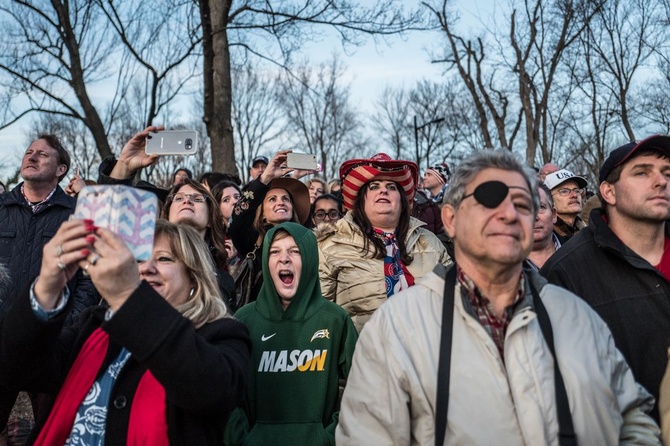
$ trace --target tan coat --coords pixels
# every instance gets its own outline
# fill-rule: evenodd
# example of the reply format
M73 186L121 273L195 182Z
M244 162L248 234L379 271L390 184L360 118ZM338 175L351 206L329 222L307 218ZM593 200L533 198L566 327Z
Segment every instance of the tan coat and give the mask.
M383 259L373 259L363 254L364 238L360 230L351 218L351 214L348 214L337 222L335 229L321 226L317 232L317 239L319 246L319 274L323 296L342 306L350 315L359 332L375 310L387 300L383 263ZM407 267L416 281L430 272L438 262L447 265L453 263L440 240L432 232L420 227L425 223L411 217L406 246L414 259Z

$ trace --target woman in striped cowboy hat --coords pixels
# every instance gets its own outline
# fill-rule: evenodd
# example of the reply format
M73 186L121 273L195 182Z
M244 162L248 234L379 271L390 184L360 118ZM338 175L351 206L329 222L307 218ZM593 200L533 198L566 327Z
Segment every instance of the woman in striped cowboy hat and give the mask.
M416 191L418 176L418 166L411 161L393 160L386 154L380 153L368 159L355 159L344 162L340 168L341 188L344 205L349 212L329 231L320 234L319 241L320 254L319 271L323 295L344 307L352 317L356 327L360 331L373 312L388 298L399 291L407 288L434 268L437 263L449 264L451 260L442 244L433 233L421 227L424 223L410 216L410 207Z

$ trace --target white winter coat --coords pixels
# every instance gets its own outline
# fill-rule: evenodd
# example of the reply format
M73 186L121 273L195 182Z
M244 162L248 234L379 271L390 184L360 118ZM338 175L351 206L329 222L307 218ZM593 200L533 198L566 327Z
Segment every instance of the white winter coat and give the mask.
M393 297L377 311L363 329L355 351L354 360L343 398L336 438L337 445L434 445L437 375L445 268L439 266L415 286ZM541 332L533 306L530 288L526 283L526 295L517 307L506 333L503 363L494 342L479 322L464 309L458 282L455 291L455 300L450 389L446 445L557 445L558 426L555 399L553 359ZM550 317L558 361L565 383L578 445L660 444L658 428L650 417L642 412L651 409L654 400L634 379L629 367L615 346L609 329L596 313L582 300L566 290L549 284L538 274L525 271L526 280L533 280Z

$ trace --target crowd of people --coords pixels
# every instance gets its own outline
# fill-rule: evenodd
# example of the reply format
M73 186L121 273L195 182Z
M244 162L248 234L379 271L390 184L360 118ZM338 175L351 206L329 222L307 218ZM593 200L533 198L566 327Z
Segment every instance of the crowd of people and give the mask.
M55 135L40 135L25 151L20 170L22 183L0 194L0 431L0 444L256 445L283 444L401 445L524 444L670 444L670 249L670 136L657 135L613 149L600 169L598 185L554 163L532 170L507 151L481 150L454 166L442 163L428 167L422 176L416 163L382 154L344 161L332 182L320 177L318 172L288 169L286 150L252 159L246 185L233 173L207 172L196 179L188 168L177 168L167 188L137 178L159 158L144 152L147 134L163 128L149 127L128 140L117 158L103 159L96 182L81 178L77 169L61 189L70 169L70 155ZM160 203L150 257L137 260L120 235L89 220L71 218L81 189L92 184L140 188L155 193ZM34 413L28 430L16 429L17 417L9 415L20 392L29 396Z

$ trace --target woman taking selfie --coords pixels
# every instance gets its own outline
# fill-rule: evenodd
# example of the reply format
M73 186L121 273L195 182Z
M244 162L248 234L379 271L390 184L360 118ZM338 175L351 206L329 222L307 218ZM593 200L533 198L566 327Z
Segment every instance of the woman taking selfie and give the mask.
M37 419L34 433L37 445L74 444L136 445L219 444L229 413L242 399L249 369L249 339L246 327L229 316L220 296L205 244L193 229L158 220L151 259L138 263L123 241L108 229L94 227L91 221L73 220L64 223L45 248L40 274L31 288L18 298L9 315L0 321L0 335L4 341L0 347L0 385L14 385L26 390L52 393L58 395L47 419ZM81 314L78 328L62 328L71 304L65 284L80 267L89 274L94 285L108 305L92 308Z
M443 245L434 234L420 227L424 224L410 215L409 200L413 199L416 190L418 167L411 161L393 160L386 154L378 154L369 159L357 159L344 162L340 169L344 206L349 211L330 231L324 230L319 239L319 249L321 257L319 262L321 286L325 298L333 300L349 312L359 332L375 310L392 295L411 286L440 263L446 264L451 262Z

